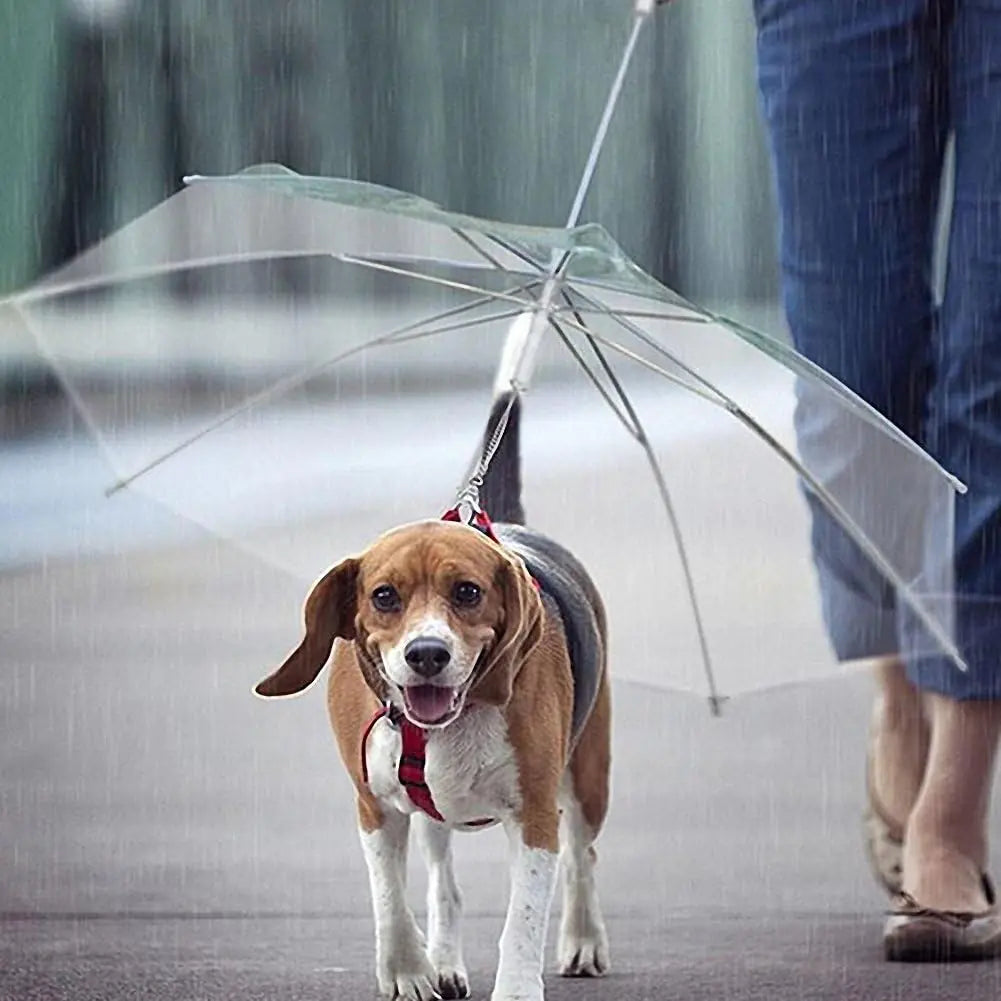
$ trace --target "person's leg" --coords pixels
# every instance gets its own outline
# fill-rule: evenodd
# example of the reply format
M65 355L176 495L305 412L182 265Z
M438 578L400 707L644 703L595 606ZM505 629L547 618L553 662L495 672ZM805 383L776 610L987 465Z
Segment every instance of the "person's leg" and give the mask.
M957 700L931 692L926 698L931 722L931 744L923 783L908 822L903 853L904 889L924 906L947 911L974 912L984 911L988 904L982 878L988 863L987 819L998 741L1001 730L1001 701Z
M873 706L870 773L870 793L877 800L879 814L890 827L893 840L902 842L907 819L917 799L924 776L924 765L928 756L930 736L926 707L920 691L907 678L904 666L898 657L880 658L874 668L878 694ZM898 848L896 865L899 880L901 862Z
M970 666L964 675L942 658L914 657L909 664L909 677L925 692L932 729L931 749L923 785L909 820L904 855L904 886L923 906L953 910L980 910L987 904L980 877L987 864L987 811L1001 721L1001 0L965 0L957 6L950 56L950 105L956 140L956 175L946 290L936 353L936 379L929 408L927 440L939 461L968 484L969 492L956 500L956 639Z
M782 291L788 321L797 349L849 386L916 440L919 436L927 385L929 348L935 313L931 276L935 213L945 138L945 120L940 81L941 54L936 13L925 0L863 0L849 5L833 0L756 0L760 89L772 147L780 212ZM842 660L892 655L899 649L894 591L825 512L814 503L812 532L825 616L836 653ZM876 673L880 694L875 707L870 779L876 799L890 814L891 826L901 834L923 774L927 734L916 693L897 659L884 660ZM857 477L856 456L845 450L837 418L804 394L797 409L797 439L801 453L832 482L850 483L872 510L881 510L880 491L895 489L886 479Z

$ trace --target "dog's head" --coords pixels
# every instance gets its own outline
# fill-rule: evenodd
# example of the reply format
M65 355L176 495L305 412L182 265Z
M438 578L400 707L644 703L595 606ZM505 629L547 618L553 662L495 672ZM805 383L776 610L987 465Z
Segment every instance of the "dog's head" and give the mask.
M458 716L467 699L500 706L509 700L516 671L543 637L542 602L523 563L474 529L460 524L435 521L405 526L387 533L360 557L346 559L325 574L311 591L305 606L305 638L276 672L258 684L255 691L264 696L291 695L309 686L326 663L336 638L353 641L367 676L380 678L392 698L416 724L426 727L444 727Z

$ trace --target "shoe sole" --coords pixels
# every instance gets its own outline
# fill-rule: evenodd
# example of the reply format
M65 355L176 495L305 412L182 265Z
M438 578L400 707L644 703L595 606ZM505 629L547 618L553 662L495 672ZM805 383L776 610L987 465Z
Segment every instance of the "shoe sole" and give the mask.
M965 927L960 927L943 920L927 916L891 917L888 921L883 940L885 959L892 962L921 963L944 963L985 961L1001 957L1001 916L993 913L973 920Z

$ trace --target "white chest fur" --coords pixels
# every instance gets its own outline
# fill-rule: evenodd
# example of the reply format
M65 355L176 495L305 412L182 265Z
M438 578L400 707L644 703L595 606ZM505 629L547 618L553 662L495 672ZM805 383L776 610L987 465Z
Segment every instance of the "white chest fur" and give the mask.
M458 825L485 818L502 820L510 816L521 803L516 762L503 716L495 707L467 706L458 719L443 729L427 731L425 779L437 809L448 823ZM377 798L403 812L413 812L417 809L399 780L398 771L402 742L400 730L384 717L371 730L364 750L371 791Z

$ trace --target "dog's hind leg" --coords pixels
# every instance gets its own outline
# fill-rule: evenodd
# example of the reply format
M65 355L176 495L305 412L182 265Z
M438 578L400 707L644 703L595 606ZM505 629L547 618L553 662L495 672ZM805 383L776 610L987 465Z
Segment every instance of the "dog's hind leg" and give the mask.
M600 909L594 873L597 855L593 844L604 821L608 803L610 754L610 696L607 676L602 682L594 709L575 749L561 788L561 860L563 872L563 903L558 948L559 969L562 976L601 976L610 968L608 939Z
M384 811L378 826L368 829L363 821L360 837L368 870L375 920L377 977L380 991L385 997L407 1001L427 1001L435 996L437 978L425 951L424 938L406 901L406 867L409 817L392 809ZM360 814L365 820L365 812L360 808Z
M419 845L428 869L428 892L427 901L428 923L428 956L437 974L437 990L444 1000L469 997L468 977L462 955L461 928L462 897L454 873L450 828L423 815L415 815L414 820Z

